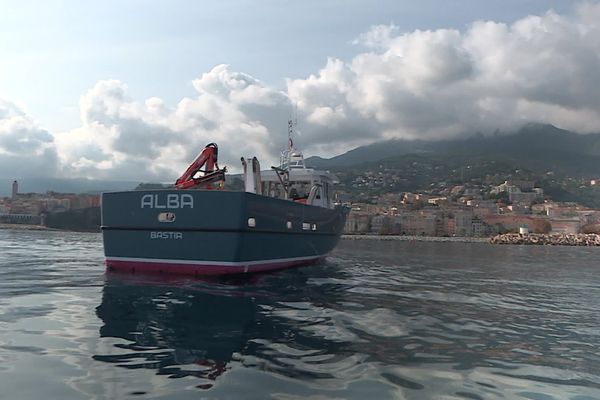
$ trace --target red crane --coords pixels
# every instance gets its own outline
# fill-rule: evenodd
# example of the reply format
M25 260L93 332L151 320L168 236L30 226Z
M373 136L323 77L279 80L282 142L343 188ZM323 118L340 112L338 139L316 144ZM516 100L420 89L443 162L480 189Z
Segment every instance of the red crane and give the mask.
M209 143L190 165L182 175L176 181L174 186L178 189L187 189L199 186L206 189L215 189L213 183L218 181L225 182L225 176L226 168L219 169L217 162L218 158L218 146L214 143Z

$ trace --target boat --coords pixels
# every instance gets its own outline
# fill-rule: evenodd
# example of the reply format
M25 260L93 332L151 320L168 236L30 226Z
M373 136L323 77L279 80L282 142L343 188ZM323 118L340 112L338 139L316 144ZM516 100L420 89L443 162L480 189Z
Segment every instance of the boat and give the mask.
M218 146L214 143L207 145L171 188L156 190L139 190L102 193L102 228L106 265L109 270L136 272L155 272L167 274L210 275L242 274L301 266L321 261L334 249L342 233L349 208L335 203L333 197L333 186L337 180L332 174L306 167L303 155L293 144L293 123L288 123L288 147L281 153L279 166L261 172L257 157L242 158L244 191L227 190L224 186L226 169L218 167Z

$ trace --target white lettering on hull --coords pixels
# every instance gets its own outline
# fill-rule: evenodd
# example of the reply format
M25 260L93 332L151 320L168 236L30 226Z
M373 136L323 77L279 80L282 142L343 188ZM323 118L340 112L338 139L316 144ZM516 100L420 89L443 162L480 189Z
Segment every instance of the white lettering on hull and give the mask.
M175 240L179 240L183 239L183 235L182 232L168 232L152 231L154 232L150 232L150 238L153 239L158 239Z
M190 194L179 194L171 193L166 195L152 194L147 194L142 196L141 201L141 208L162 209L171 209L194 208L194 197Z

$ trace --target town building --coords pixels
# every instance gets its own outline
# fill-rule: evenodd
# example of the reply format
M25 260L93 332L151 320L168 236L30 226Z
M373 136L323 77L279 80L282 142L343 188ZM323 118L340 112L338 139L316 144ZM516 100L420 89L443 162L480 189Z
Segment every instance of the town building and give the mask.
M15 180L12 184L11 197L0 198L0 221L6 223L18 223L37 224L42 221L44 215L78 209L100 206L100 195L94 194L59 193L50 191L44 194L32 193L19 193L19 183Z

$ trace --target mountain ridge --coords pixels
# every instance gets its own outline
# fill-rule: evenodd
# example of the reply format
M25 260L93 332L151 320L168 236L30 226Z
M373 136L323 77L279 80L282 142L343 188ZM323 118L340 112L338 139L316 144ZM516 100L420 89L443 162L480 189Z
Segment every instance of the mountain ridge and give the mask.
M463 159L465 164L474 159L485 158L500 160L518 167L525 167L540 173L556 169L560 170L566 174L573 174L577 176L594 177L600 176L600 133L580 134L549 125L530 123L513 132L485 136L475 134L468 138L436 141L393 139L362 146L328 159L316 156L306 158L307 166L322 169L343 170L382 162L400 164L400 160L410 155L428 158L432 160L448 158ZM140 181L122 181L96 180L80 178L40 178L18 179L20 193L43 193L49 191L72 193L84 193L108 191L131 190L139 185ZM0 178L0 197L10 196L14 178Z
M320 157L310 157L305 160L308 167L327 169L351 167L380 161L409 154L417 154L433 156L463 155L466 157L486 155L516 160L531 164L558 164L571 172L600 174L600 134L579 134L549 125L531 123L514 132L489 136L476 135L462 139L434 141L394 139L358 147L340 155L327 159Z

